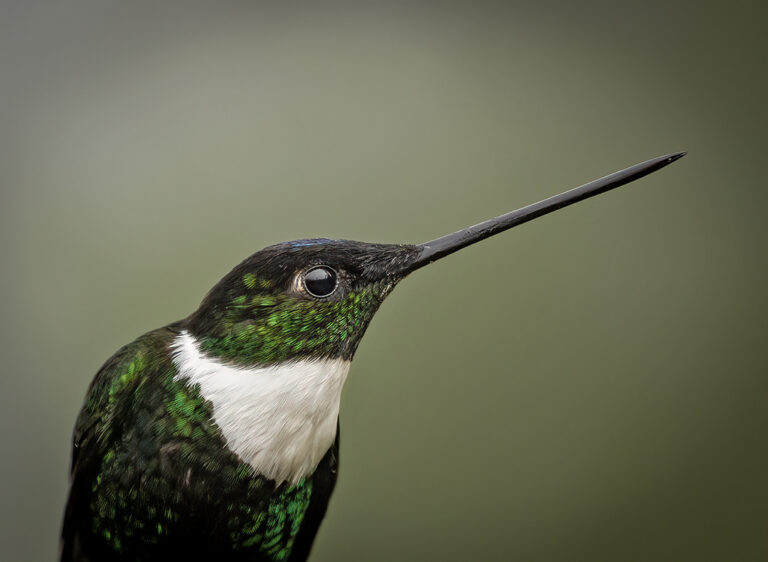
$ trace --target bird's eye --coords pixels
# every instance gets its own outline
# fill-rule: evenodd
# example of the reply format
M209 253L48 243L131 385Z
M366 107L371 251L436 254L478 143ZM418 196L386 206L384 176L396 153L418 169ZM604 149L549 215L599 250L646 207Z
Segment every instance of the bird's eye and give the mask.
M303 274L303 283L305 288L312 296L321 298L330 296L337 289L337 274L334 270L327 266L318 266L309 270Z

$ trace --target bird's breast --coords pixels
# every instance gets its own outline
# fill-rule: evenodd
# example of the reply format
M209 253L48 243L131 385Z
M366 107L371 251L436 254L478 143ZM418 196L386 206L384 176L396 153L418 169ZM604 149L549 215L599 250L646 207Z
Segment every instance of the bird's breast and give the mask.
M199 385L199 393L213 405L213 421L219 428L230 450L257 473L275 481L295 483L312 473L335 439L341 394L351 361L340 359L301 360L284 362L274 366L249 368L225 364L204 354L193 336L184 330L172 342L173 361L178 371L176 378L192 386Z

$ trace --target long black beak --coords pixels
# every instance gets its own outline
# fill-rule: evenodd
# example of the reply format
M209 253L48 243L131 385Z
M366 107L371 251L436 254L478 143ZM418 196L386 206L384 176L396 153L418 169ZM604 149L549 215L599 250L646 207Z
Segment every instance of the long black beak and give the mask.
M453 233L435 239L416 246L421 252L406 267L404 273L408 273L468 246L511 228L570 205L634 181L662 168L684 156L686 152L678 152L646 161L552 197Z

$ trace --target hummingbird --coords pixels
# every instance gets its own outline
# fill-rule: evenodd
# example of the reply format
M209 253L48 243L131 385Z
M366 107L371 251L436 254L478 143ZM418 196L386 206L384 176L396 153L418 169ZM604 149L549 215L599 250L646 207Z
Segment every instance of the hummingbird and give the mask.
M255 252L220 280L189 317L144 334L119 350L99 369L89 388L74 428L70 491L64 517L60 546L61 562L159 561L164 560L306 561L336 484L339 464L339 408L342 389L358 344L381 303L404 277L418 269L470 245L525 222L638 179L683 157L683 151L652 159L507 214L421 244L379 244L317 238L280 243Z

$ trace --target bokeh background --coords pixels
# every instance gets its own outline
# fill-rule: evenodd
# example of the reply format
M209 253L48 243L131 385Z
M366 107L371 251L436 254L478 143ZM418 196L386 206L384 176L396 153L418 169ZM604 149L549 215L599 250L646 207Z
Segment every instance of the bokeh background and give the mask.
M0 557L6 560L54 560L67 485L71 429L91 376L113 351L142 332L188 315L219 277L256 249L283 240L322 235L381 242L421 242L661 154L688 149L687 158L638 183L530 223L451 257L405 280L377 315L357 355L343 399L341 480L316 543L312 560L755 561L768 560L768 380L766 370L766 206L766 11L758 2L674 2L403 3L115 2L73 0L69 2L3 2L0 22L0 226L2 250L0 420Z

